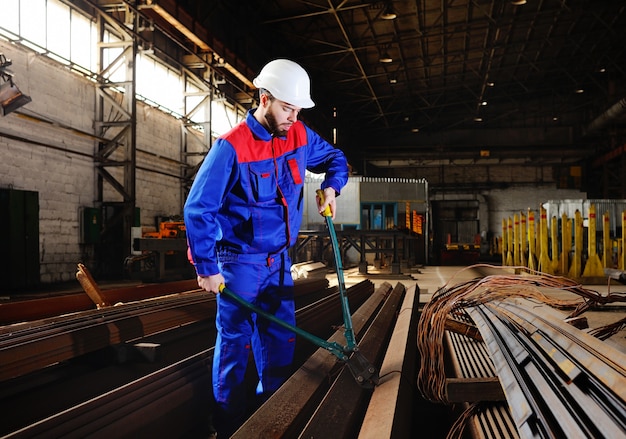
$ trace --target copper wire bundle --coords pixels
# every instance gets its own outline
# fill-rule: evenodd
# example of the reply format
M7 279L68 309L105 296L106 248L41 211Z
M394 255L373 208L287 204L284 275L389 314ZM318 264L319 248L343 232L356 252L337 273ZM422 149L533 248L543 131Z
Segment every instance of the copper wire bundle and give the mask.
M590 331L589 334L601 340L605 340L609 338L618 332L626 327L626 317L611 324L602 327L596 328Z

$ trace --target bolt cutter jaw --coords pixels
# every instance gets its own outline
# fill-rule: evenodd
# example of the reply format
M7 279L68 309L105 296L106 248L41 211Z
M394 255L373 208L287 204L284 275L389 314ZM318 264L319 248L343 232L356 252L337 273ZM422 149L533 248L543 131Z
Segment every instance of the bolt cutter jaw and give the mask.
M357 350L352 353L352 354L346 362L349 369L357 383L362 387L366 389L373 389L379 382L379 376L377 368L374 366Z

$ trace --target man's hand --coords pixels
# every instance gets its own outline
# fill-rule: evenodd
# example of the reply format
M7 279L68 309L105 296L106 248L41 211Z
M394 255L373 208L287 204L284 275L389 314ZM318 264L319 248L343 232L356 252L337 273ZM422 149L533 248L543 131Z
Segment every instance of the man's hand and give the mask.
M327 207L330 208L331 216L334 221L335 216L336 206L335 190L330 187L323 190L323 200L318 194L316 197L319 212L323 217L325 211Z
M221 291L219 289L220 285L225 284L225 280L222 274L218 272L218 274L207 276L198 276L197 280L199 287L208 292L212 292L217 294Z

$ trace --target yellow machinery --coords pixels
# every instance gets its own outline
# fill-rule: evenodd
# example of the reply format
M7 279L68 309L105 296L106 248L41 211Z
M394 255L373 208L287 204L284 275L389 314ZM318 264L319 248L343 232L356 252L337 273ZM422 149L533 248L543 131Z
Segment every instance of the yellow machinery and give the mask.
M535 229L534 212L528 209L528 224L521 227L520 233L515 233L518 226L518 214L514 215L515 227L512 231L512 217L502 219L502 265L511 266L523 265L534 271L540 271L547 274L556 274L591 282L604 282L609 273L619 273L618 277L612 276L621 282L622 273L626 273L626 253L623 249L626 245L626 209L621 212L622 223L620 239L618 226L611 230L611 215L608 208L602 215L602 239L597 243L599 217L596 213L596 204L588 203L588 218L585 220L580 209L576 209L573 220L563 213L559 224L555 215L551 217L549 229L546 207L540 206L541 220L537 229L539 235L535 240ZM584 234L585 228L587 232L586 243ZM524 241L527 230L528 240ZM527 247L527 258L524 252Z

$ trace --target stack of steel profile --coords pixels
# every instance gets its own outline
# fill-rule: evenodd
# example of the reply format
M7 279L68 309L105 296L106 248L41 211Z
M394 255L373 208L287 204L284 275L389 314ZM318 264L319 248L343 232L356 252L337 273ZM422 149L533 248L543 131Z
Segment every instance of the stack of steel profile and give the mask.
M198 291L170 295L3 327L0 336L0 355L2 359L2 390L0 400L6 422L1 434L5 437L133 437L149 435L176 437L184 434L184 429L200 425L207 420L210 407L210 369L213 348L205 346L211 330L215 307L214 295ZM304 300L307 306L297 311L298 325L309 331L325 331L330 334L342 319L336 288L328 288L328 282L323 280L324 288L319 289L320 281L306 282L304 288L309 293L297 292L296 301ZM86 373L83 381L80 374L90 369L83 361L102 361L99 352L122 346L141 349L149 356L152 348L159 347L160 352L150 360L155 363L147 367L145 357L137 363L133 360ZM374 286L368 280L347 289L351 305L357 310L373 294ZM176 357L184 344L195 344L197 348L192 355ZM54 398L45 392L62 387L54 385L57 380L68 383L65 391L56 391ZM129 376L135 376L140 369L149 372L129 380ZM50 401L46 404L29 404L28 401ZM307 295L320 296L313 304ZM300 348L311 349L303 341ZM90 396L80 401L80 393ZM123 381L116 381L119 374L124 376ZM19 425L21 419L30 420Z
M460 437L467 428L474 438L624 437L626 433L626 355L614 345L603 340L623 327L624 320L619 313L617 322L589 330L584 313L594 307L614 307L625 300L624 293L601 294L568 279L532 272L522 274L488 275L441 288L424 307L418 326L418 342L421 364L418 376L418 387L427 400L450 405L462 404L465 409L450 428L449 437Z
M501 389L498 376L486 345L482 340L454 331L446 331L444 339L449 357L452 378L447 379L447 401L453 403L460 403L466 410L470 408L470 404L480 401L483 408L473 416L467 426L472 438L477 439L517 439L519 436L504 394ZM471 324L471 319L463 312L459 312L455 318ZM475 389L467 390L468 383L474 381L476 385ZM453 384L464 383L460 390ZM484 390L489 385L489 392Z
M511 413L521 437L624 437L626 433L626 355L598 339L562 321L562 315L548 307L539 307L536 302L525 299L495 301L467 310L484 337L511 409Z
M415 311L413 293L405 304L406 289L401 283L392 289L390 284L384 282L353 315L354 330L359 340L359 350L379 368L382 362L380 383L373 389L364 388L357 383L346 367L322 349L318 349L266 403L258 409L234 435L232 439L256 437L316 437L351 438L392 437L382 431L391 432L397 430L409 435L412 421L406 411L411 411L413 392L399 385L401 379L413 379L402 374L402 368L411 373L410 363L416 351L414 342L407 345L411 330L395 331L399 313L403 311L409 326ZM385 407L386 416L381 420L375 416L381 407ZM342 340L341 331L337 331L330 340ZM390 352L388 346L395 346L399 350ZM390 342L398 334L402 340ZM377 423L376 428L370 426Z

